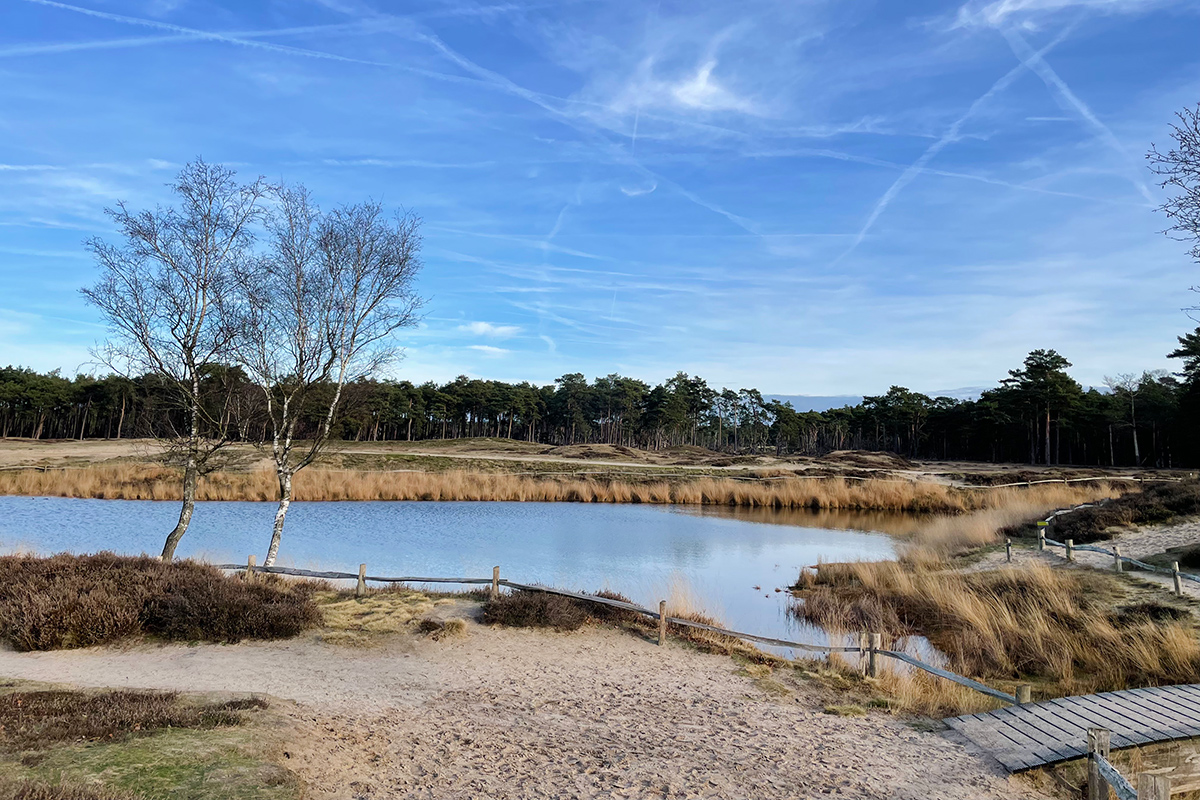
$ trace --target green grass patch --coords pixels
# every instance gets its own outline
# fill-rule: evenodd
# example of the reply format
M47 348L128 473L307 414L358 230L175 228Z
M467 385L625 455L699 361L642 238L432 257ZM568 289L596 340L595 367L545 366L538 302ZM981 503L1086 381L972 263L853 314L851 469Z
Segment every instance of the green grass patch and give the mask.
M105 800L191 798L195 800L257 798L288 800L301 796L301 784L293 773L273 762L271 748L277 738L270 730L272 717L264 700L253 698L201 702L162 692L33 690L21 686L0 696L0 800Z

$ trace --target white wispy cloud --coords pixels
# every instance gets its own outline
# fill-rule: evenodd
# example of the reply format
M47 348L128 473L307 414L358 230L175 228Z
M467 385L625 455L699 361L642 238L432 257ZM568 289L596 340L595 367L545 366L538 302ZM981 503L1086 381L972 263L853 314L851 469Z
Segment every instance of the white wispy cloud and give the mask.
M1033 18L1067 10L1089 10L1104 13L1135 13L1168 3L1172 0L974 0L959 8L956 23L961 26L996 26L1015 21L1028 21Z
M458 326L458 330L471 333L476 335L499 339L506 339L520 334L522 329L518 326L512 325L498 325L484 321L474 321L469 323Z
M469 345L468 349L476 351L492 357L498 357L510 354L512 351L508 349L487 345Z
M652 193L657 189L658 185L656 181L650 181L647 185L630 187L621 186L620 191L627 196L633 197L640 196Z

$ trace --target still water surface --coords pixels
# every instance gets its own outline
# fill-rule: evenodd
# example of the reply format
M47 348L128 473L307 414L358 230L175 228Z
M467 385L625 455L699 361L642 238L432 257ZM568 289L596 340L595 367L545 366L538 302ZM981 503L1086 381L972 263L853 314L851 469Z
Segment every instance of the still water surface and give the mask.
M707 507L511 502L299 502L292 504L280 552L279 565L352 571L365 561L371 574L486 577L497 564L506 578L586 591L610 588L648 606L682 587L704 608L732 628L772 636L824 642L823 634L795 621L787 612L787 586L794 582L800 568L821 561L876 560L894 557L894 539L879 529L901 534L915 526L914 519L893 515L728 509ZM157 553L178 515L178 502L99 500L0 496L0 551ZM253 502L201 502L178 554L220 562L244 563L248 553L266 551L275 504Z

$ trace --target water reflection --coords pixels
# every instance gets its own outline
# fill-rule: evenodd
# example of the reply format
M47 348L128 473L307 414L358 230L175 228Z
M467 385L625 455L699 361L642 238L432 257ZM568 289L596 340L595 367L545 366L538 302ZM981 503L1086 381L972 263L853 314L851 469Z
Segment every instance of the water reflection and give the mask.
M894 558L894 539L875 529L907 534L918 522L862 513L563 503L455 502L293 503L280 557L280 565L353 571L364 561L375 575L490 576L492 565L501 565L504 577L586 591L608 588L651 607L685 584L703 608L732 628L774 637L824 643L825 634L788 614L788 591L802 567L822 561L875 560ZM44 553L110 550L121 553L156 552L179 512L177 502L0 497L0 549L25 549ZM275 509L272 503L202 502L179 552L181 556L244 564L246 554L264 551Z
M843 509L779 508L727 506L679 506L683 512L699 516L716 517L754 523L825 529L879 532L899 537L910 536L936 515L929 514Z

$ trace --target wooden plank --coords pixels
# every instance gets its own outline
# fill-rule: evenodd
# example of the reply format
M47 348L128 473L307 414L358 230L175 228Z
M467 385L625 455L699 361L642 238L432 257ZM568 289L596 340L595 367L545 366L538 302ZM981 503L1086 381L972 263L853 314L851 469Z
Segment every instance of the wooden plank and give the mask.
M1003 736L993 727L981 721L966 725L951 722L951 726L986 751L1010 771L1016 771L1038 766L1039 762L1013 741Z
M1082 720L1064 715L1056 715L1049 709L1043 708L1039 703L1024 707L1027 712L1040 718L1060 731L1062 741L1075 741L1086 742L1087 732L1088 727L1094 727L1087 724Z
M1177 725L1175 719L1160 708L1151 700L1143 699L1131 693L1123 696L1110 696L1100 695L1090 696L1086 699L1096 704L1111 707L1129 715L1140 714L1153 730L1168 734L1168 738L1187 738L1191 735L1183 728Z
M1035 724L1037 718L1029 718L1015 709L1008 708L995 711L997 718L1029 738L1031 742L1028 751L1036 756L1045 758L1045 753L1050 753L1048 761L1065 760L1075 757L1077 753L1073 751L1068 743L1063 742L1057 731L1049 733Z
M1155 733L1156 728L1143 717L1117 706L1106 705L1097 701L1090 695L1071 698L1080 709L1086 708L1092 709L1095 714L1108 720L1106 727L1113 731L1114 735L1118 733L1130 738L1142 738L1140 744L1159 740Z
M1143 696L1153 698L1162 705L1176 709L1182 715L1191 720L1200 720L1200 694L1193 695L1183 691L1171 691L1181 687L1154 687L1148 690L1138 690Z
M1194 697L1200 699L1200 685L1196 684L1185 684L1163 688L1169 688L1190 697Z
M1112 748L1118 749L1155 742L1200 736L1200 683L1170 687L1152 687L1049 700L949 719L947 723L993 756L1008 769L1016 771L1087 755L1087 728L1096 727L1112 731Z
M1088 727L1106 728L1112 731L1112 746L1117 749L1149 743L1153 740L1149 737L1136 731L1130 731L1124 723L1115 724L1113 719L1108 715L1100 713L1091 707L1068 702L1062 698L1056 698L1047 702L1062 709L1064 713L1070 714L1079 719L1086 721Z

